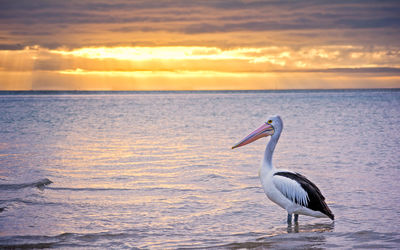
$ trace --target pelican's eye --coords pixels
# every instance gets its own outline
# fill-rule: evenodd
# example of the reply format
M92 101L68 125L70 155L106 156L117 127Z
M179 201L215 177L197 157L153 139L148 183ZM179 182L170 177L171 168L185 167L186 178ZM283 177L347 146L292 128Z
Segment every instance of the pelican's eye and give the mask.
M272 120L268 120L268 122L266 123L271 124L272 122Z

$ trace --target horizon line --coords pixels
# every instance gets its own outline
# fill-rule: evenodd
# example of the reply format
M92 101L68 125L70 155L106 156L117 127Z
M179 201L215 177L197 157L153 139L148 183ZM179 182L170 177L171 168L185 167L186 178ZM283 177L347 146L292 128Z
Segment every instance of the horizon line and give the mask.
M93 93L124 93L128 92L133 93L152 93L156 92L160 93L165 92L173 92L177 93L190 92L202 92L206 93L215 92L272 92L300 91L298 92L307 91L356 91L371 91L375 90L396 91L400 91L400 88L386 87L378 87L376 88L307 88L273 89L225 89L215 90L211 89L193 90L135 90L45 90L47 89L39 90L0 90L0 94L7 93L23 94L24 93L46 94L57 93Z

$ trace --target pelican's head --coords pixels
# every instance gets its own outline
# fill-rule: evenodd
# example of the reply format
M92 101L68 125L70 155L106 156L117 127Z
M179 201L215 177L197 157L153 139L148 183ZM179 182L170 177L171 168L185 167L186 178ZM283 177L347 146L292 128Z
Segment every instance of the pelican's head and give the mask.
M246 145L263 137L272 136L279 137L281 132L283 128L283 124L281 119L279 115L269 117L266 122L261 126L257 129L251 133L242 140L232 147L232 149Z

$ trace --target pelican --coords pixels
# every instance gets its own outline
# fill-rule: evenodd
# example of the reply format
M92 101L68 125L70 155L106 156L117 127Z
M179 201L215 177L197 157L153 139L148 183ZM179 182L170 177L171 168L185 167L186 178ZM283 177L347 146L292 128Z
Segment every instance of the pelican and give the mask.
M274 150L283 129L283 124L281 116L277 115L269 118L265 123L242 140L232 147L232 149L246 145L263 137L271 136L270 140L266 147L259 175L264 192L269 199L287 211L287 223L291 225L292 219L292 214L294 214L294 222L297 223L299 214L309 216L322 218L326 217L334 220L333 214L325 202L325 198L322 194L318 187L304 176L295 172L284 170L279 170L274 167L272 163L272 158Z

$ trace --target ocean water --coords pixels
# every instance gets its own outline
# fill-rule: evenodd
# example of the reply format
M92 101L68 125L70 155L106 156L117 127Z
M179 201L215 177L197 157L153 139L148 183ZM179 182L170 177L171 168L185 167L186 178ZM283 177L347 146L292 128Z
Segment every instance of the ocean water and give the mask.
M142 249L211 248L219 249L262 248L290 249L297 248L400 248L400 90L331 90L325 91L180 92L78 92L0 93L0 248L138 248ZM328 219L300 216L298 225L287 225L285 211L267 199L261 187L258 177L260 162L268 137L232 151L232 146L264 122L272 114L279 114L283 118L284 129L274 154L275 167L293 170L302 173L319 186L335 216L334 223Z

